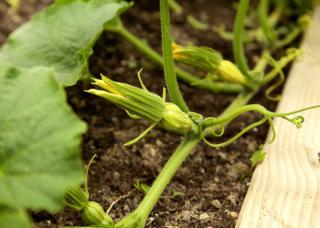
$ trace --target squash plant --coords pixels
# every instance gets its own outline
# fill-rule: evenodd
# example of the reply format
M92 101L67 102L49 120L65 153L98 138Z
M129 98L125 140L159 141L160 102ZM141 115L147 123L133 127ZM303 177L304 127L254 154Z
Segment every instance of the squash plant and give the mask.
M61 208L64 195L64 204L81 213L83 219L88 225L96 227L144 227L150 213L173 176L195 145L202 141L212 147L221 147L229 145L250 130L267 122L271 125L274 135L270 141L274 141L276 131L273 127L273 118L278 117L290 122L300 128L304 120L302 116L291 116L317 106L286 113L274 113L257 104L246 105L261 87L269 83L279 75L283 75L282 69L299 55L300 51L296 49L289 49L287 54L277 61L270 56L272 47L267 47L258 64L254 68L250 69L244 51L244 29L249 0L240 1L234 28L233 44L235 63L224 59L218 51L206 47L184 46L176 45L172 42L168 0L160 0L160 8L163 58L157 53L126 30L120 22L119 15L133 4L119 0L56 0L55 3L34 16L31 21L21 27L11 35L6 43L0 50L0 103L1 107L0 116L0 226L31 227L25 210L30 209L37 211L44 209L54 212ZM133 118L142 118L150 121L150 127L125 145L130 146L146 135L155 126L161 127L171 132L183 135L184 138L158 176L137 209L116 223L97 202L91 202L88 190L88 166L84 176L79 157L80 136L85 130L85 125L75 117L66 103L62 87L74 85L80 78L87 79L93 77L88 70L88 60L95 42L104 30L118 32L137 46L142 52L159 64L164 66L164 74L170 101L166 100L166 88L161 96L148 91L139 75L142 89L128 84L114 81L103 75L101 79L94 79L93 84L99 88L90 88L87 92L101 97L123 109ZM190 83L215 92L232 92L240 94L220 116L209 117L190 111L183 98L177 82L176 73L183 79ZM222 136L228 123L243 113L252 111L262 113L262 119L248 126L227 141L215 143L211 141ZM209 81L205 83L199 83L199 78L186 72L175 66L173 59L208 72ZM269 71L265 71L268 63L274 68ZM86 184L81 188L81 181Z

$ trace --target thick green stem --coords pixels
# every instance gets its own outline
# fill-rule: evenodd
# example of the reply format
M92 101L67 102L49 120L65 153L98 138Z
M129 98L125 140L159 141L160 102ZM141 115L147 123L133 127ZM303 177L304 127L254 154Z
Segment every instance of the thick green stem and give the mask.
M182 164L189 154L194 146L199 142L199 138L186 138L179 146L164 167L155 181L153 185L146 196L142 202L139 206L138 209L142 210L148 216L159 199L166 187L170 182L172 178L178 169Z
M133 227L137 228L144 227L145 222L149 215L161 196L161 195L167 186L178 169L182 164L189 154L194 146L201 140L194 137L187 137L179 146L163 168L145 197L136 210L127 217L126 217L118 223L117 223L116 227Z
M218 118L224 116L228 115L231 113L232 113L239 108L247 104L259 90L259 88L256 88L252 90L245 90L239 94L227 108L220 114ZM211 136L211 125L207 125L209 126L203 126L205 127L203 131L205 135L210 136ZM223 127L225 127L232 121L226 121L223 125ZM222 127L222 125L218 126L221 127Z
M228 113L221 114L219 118L208 118L204 121L203 125L205 129L206 128L212 127L213 122L216 125L228 123L236 117L244 113L252 111L255 111L268 116L273 117L277 114L275 114L269 111L262 106L257 104L253 104L249 105L242 105L236 108L230 109L229 109Z
M134 46L143 54L151 60L157 64L162 67L163 65L163 60L162 56L151 48L147 43L136 36L129 31L121 24L116 27L109 27L105 29L108 31L114 32L120 35L128 41ZM203 83L193 86L203 89L216 93L224 92L227 93L238 93L244 88L237 84L224 83L218 82L214 82L208 81L207 83ZM179 78L184 81L192 85L197 83L200 79L177 67L176 66L175 70Z
M243 40L245 35L245 27L244 29L246 13L249 7L250 0L241 0L239 6L234 27L234 35L233 46L233 50L235 61L238 66L241 70L241 71L247 75L248 75L249 71L248 65L247 62L244 51L243 42L244 44Z
M160 11L161 25L162 41L162 45L164 64L164 71L167 88L171 99L173 103L180 107L184 112L188 112L189 110L181 94L176 77L175 68L172 51L172 44L170 20L168 0L160 0Z

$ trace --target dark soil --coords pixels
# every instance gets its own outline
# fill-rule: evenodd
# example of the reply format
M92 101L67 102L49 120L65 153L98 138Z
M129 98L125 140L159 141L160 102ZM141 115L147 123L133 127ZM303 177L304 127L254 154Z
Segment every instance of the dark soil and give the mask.
M117 220L136 208L144 195L132 186L137 180L150 185L180 142L182 137L158 129L154 130L133 147L125 148L123 144L134 137L148 126L148 122L131 120L126 113L102 99L82 92L84 85L80 84L67 90L70 104L81 119L88 123L89 130L84 137L82 149L84 162L88 162L93 155L98 154L90 170L90 179L89 183L91 199L100 203L106 208L116 201L110 213L113 218ZM265 139L268 129L266 125L247 134L229 147L214 150L203 144L197 146L177 173L148 220L148 227L234 227L236 220L249 185L252 172L249 159L251 155ZM162 70L140 54L136 49L123 39L113 34L103 34L95 47L95 52L91 60L91 72L96 75L103 73L109 75L116 80L138 85L137 72L143 65L143 79L148 89L160 94L164 84ZM160 50L160 31L158 6L157 1L137 0L135 6L123 16L124 24L134 33L147 40L155 49ZM192 14L197 18L211 25L226 24L227 28L232 28L235 11L229 1L221 0L195 0L191 1L182 1L187 12ZM185 16L173 15L173 30L175 38L179 43L193 42L195 44L210 46L221 51L226 58L232 58L231 43L221 40L213 31L197 31L186 22ZM197 89L181 83L181 89L191 110L210 116L217 116L233 99L234 95L215 94ZM20 11L15 15L7 15L7 5L2 0L0 4L0 43L4 42L8 34L29 18L31 14L48 4L51 0L24 0ZM32 215L38 227L55 227L65 225L83 225L78 214L66 209L61 213L53 215L44 212ZM236 120L228 129L225 138L230 137L249 123L257 120L259 116L254 113L249 113ZM276 104L267 101L261 93L251 102L263 104L272 111ZM181 196L173 197L173 192L182 192ZM255 53L255 49L249 52Z

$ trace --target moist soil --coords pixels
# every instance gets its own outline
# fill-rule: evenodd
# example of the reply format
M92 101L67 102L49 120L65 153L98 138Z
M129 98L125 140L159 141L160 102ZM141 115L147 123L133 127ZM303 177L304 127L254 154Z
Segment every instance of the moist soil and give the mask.
M82 92L88 85L80 82L78 85L67 89L68 101L78 116L88 124L90 130L83 136L82 155L84 163L88 162L93 155L97 155L90 169L89 176L89 187L91 200L97 201L106 209L113 205L109 213L116 221L136 208L144 195L132 185L137 181L150 185L182 139L183 138L160 129L155 129L134 146L126 148L123 144L136 136L148 126L148 122L130 119L126 113L100 98ZM175 176L147 221L147 227L234 227L243 201L249 186L253 170L249 160L251 155L265 140L269 127L265 125L246 134L227 148L213 149L200 142L196 147ZM137 72L143 66L142 79L149 90L161 94L164 83L162 70L142 55L129 43L117 35L104 33L94 47L94 53L90 60L90 71L97 76L101 73L111 76L114 80L126 82L138 86ZM212 27L204 31L196 30L188 24L185 17L188 13L211 26L223 24L231 30L234 19L235 11L230 1L218 0L194 0L192 1L182 1L186 13L182 15L172 14L172 28L175 40L183 44L190 43L209 46L221 51L226 58L232 59L231 43L223 40L212 31ZM161 48L158 1L137 0L134 7L122 16L124 23L130 31L149 42L159 52ZM181 82L180 86L183 94L191 110L207 116L218 116L236 96L225 94L215 94L192 87ZM0 1L0 45L4 42L10 32L29 19L32 14L51 2L50 0L24 0L19 11L15 14L8 14L8 7L4 1ZM54 214L43 212L31 214L37 227L50 227L84 225L78 214L66 208L62 213ZM229 126L222 139L226 139L238 132L245 126L262 117L254 113L248 113L240 117ZM276 104L265 99L262 92L250 102L264 104L269 110L274 110ZM254 60L260 48L249 48L246 53Z

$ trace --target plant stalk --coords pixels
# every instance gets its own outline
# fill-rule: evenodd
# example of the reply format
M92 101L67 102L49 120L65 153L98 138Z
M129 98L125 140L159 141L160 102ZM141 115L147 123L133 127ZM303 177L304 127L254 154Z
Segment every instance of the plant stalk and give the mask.
M245 55L244 48L243 40L245 36L245 29L244 27L246 14L248 10L249 6L250 0L241 0L239 4L238 10L234 26L233 50L235 61L238 66L242 72L246 75L250 74L249 73L249 69Z
M132 227L144 227L146 220L156 204L161 196L161 195L167 186L170 182L172 178L183 162L187 157L193 148L200 140L199 138L195 137L186 137L179 146L170 158L154 182L152 186L136 210L128 216L123 219L118 223L117 223L116 227L131 227L127 225L132 223Z
M181 94L178 83L176 77L175 68L172 51L172 43L170 23L169 7L168 0L160 0L160 10L161 26L162 42L162 46L164 65L164 69L165 79L168 91L172 102L179 106L182 111L186 112L190 111L184 100Z

